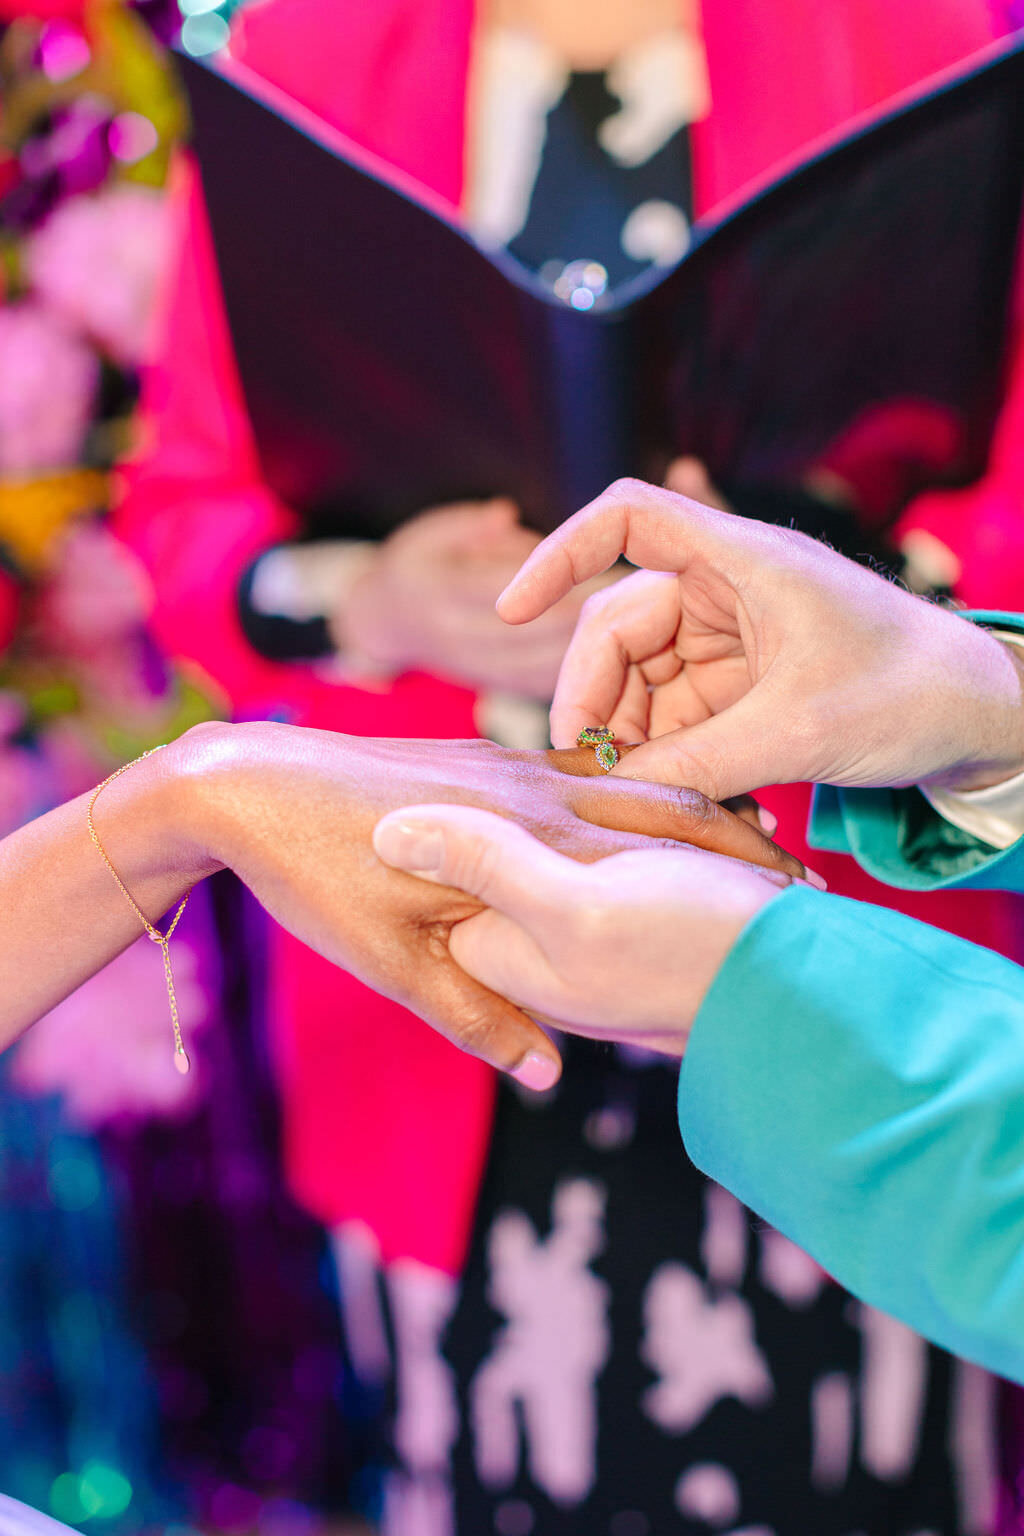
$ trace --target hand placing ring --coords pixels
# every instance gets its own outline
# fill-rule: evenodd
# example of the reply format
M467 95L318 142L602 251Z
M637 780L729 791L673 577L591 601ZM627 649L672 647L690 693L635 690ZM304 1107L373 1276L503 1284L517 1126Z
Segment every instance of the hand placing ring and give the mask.
M577 736L577 746L593 746L598 762L606 772L611 772L618 762L620 755L615 745L612 731L607 727L584 727Z

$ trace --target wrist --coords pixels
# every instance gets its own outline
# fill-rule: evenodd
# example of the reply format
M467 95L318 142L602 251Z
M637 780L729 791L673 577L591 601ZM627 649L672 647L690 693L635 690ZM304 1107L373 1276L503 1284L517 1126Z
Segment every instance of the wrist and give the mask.
M241 779L243 738L250 760L263 727L212 722L194 726L156 756L154 780L150 790L153 816L160 818L164 854L194 872L197 880L231 865L235 846L234 825L241 815L245 792Z
M695 1035L697 1048L701 1050L708 1040L708 1017L720 1011L722 997L741 999L743 1013L758 1015L760 985L788 984L789 976L779 976L772 972L762 977L750 963L751 946L758 944L758 935L766 931L775 932L780 921L785 927L786 917L778 911L780 900L799 902L806 899L807 889L803 882L795 881L789 886L773 888L762 893L760 900L751 892L751 898L736 915L737 920L728 941L709 968L702 967L701 984L689 998L690 1005L685 1022L685 1051L688 1057Z
M805 881L791 882L783 876L776 876L750 868L742 880L737 879L717 920L711 925L703 949L704 964L701 969L702 987L693 1010L695 1014L748 927L771 903L777 900L794 884L804 885Z
M1008 636L994 634L980 626L971 625L977 637L984 637L982 646L976 646L975 665L969 677L967 687L975 692L979 702L971 729L970 754L946 773L930 781L934 786L961 793L993 788L1020 775L1024 770L1024 637L1018 643ZM965 710L965 717L970 721L970 712Z
M646 994L646 1006L639 1005L633 988L620 1001L614 1024L629 1031L619 1037L679 1058L686 1050L693 1021L749 925L790 886L735 860L712 857L699 908L695 905L690 892L681 904L670 900L662 912L666 922L649 913L644 917L644 928L659 935L656 948L648 952L648 969L660 979ZM655 856L668 864L671 854ZM640 947L644 941L638 933L635 943ZM599 990L611 994L609 985Z
M350 757L354 739L338 732L320 733L270 721L239 724L207 724L192 728L175 744L176 760L170 765L176 786L168 799L174 835L184 854L209 871L227 867L244 877L253 860L288 850L286 835L281 831L291 805L306 778L318 778L322 759L314 744L316 736L325 736L333 762Z
M94 800L92 816L100 844L130 892L152 916L157 892L169 900L223 866L205 845L193 821L189 775L182 772L182 741L177 741L136 761L107 784Z

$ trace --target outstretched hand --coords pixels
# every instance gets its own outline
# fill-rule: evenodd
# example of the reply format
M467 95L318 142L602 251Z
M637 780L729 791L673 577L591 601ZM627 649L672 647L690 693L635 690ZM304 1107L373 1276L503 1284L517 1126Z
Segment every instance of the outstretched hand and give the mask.
M693 786L715 800L775 783L811 781L863 787L931 782L965 790L998 782L1024 768L1024 716L1021 665L1009 648L969 621L920 598L793 530L751 522L639 481L621 481L571 519L535 549L499 600L499 613L510 624L525 623L622 556L647 569L588 600L565 659L552 710L552 740L565 745L586 725L607 724L624 740L646 743L616 767L617 775Z

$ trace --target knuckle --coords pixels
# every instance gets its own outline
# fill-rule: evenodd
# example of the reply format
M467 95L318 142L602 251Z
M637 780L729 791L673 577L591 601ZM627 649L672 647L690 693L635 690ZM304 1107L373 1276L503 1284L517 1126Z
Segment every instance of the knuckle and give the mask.
M795 864L788 855L769 839L760 836L756 851L751 853L750 860L764 873L770 876L779 878L788 883Z
M606 495L616 501L635 504L648 496L651 488L648 483L634 476L624 476L616 479L608 488Z
M767 862L772 867L780 870L802 872L802 865L790 854L772 840L761 834L763 841L763 850Z
M472 1004L466 1004L460 1013L456 1043L462 1050L501 1070L508 1070L516 1065L522 1053L522 1043L515 1031L507 1027L507 1021L501 1018L497 1003L490 1009L481 1001L474 1000Z
M778 857L777 867L779 871L785 874L789 880L796 878L804 879L806 872L806 868L802 861L784 849L778 847L773 842L772 847L776 849Z
M702 743L698 752L688 744L687 735L684 731L672 742L670 759L673 782L676 786L700 793L704 798L717 804L724 796L721 790L726 781L724 764L719 753L710 743Z
M490 1059L489 1051L495 1032L493 1020L477 999L472 1001L464 1003L460 1008L458 1023L458 1042L461 1048L474 1054Z
M634 476L620 476L613 481L609 489L611 494L626 496L636 489L642 483Z
M670 806L679 815L688 833L695 840L711 832L721 818L718 805L702 792L685 786L672 786L667 793Z

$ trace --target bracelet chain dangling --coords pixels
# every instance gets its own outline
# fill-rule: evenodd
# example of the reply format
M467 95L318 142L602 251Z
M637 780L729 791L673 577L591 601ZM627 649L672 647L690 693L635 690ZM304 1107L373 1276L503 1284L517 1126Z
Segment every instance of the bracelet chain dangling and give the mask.
M174 1066L183 1075L190 1070L190 1061L184 1047L169 949L170 942L188 902L190 891L182 899L166 932L161 932L148 920L122 880L102 845L95 827L93 813L99 797L106 788L130 769L157 751L162 750L162 745L148 750L110 775L93 792L87 807L87 821L90 837L118 887L128 902L150 940L161 948L174 1038Z

